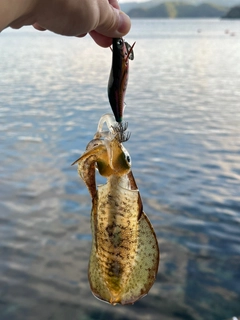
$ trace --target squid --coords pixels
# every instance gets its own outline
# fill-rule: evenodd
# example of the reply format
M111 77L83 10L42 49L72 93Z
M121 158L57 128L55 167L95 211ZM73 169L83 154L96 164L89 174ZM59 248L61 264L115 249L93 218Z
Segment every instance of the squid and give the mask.
M128 140L130 136L127 131L127 123L117 123L113 115L107 114L101 117L94 138L88 144L84 153L73 164L78 164L78 171L79 175L86 185L92 199L91 221L92 237L92 245L89 263L88 278L93 295L97 298L113 305L118 304L132 304L147 294L155 281L158 270L159 260L159 250L157 238L149 219L143 210L142 200L131 169L131 158L123 143ZM97 170L101 176L106 177L106 183L97 186L96 179Z

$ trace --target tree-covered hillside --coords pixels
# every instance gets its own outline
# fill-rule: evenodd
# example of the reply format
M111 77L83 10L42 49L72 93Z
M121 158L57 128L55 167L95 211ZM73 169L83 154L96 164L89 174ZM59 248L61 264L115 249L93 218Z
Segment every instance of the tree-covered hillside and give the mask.
M240 19L240 6L236 6L232 8L231 8L223 18L228 19Z
M197 6L182 2L166 2L150 8L142 8L139 3L139 7L131 9L128 13L131 18L215 18L224 16L228 12L228 8L205 3Z

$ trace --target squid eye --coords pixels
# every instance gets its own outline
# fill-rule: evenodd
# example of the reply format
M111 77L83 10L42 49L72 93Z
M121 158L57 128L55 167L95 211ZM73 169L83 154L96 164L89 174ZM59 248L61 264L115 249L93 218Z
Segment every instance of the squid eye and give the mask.
M121 147L123 152L122 155L122 161L124 162L122 162L125 167L126 165L128 169L129 168L131 167L131 157L130 155L124 146L122 145Z
M131 158L128 152L126 150L124 151L125 155L126 162L127 162L130 167L131 163Z

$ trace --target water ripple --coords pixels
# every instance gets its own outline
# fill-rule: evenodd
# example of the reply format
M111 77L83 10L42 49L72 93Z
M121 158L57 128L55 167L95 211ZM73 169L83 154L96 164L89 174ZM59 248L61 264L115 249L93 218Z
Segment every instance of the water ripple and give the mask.
M140 190L145 212L149 215L157 234L161 252L161 260L158 278L149 295L126 311L121 306L113 308L93 298L88 284L87 273L91 242L90 216L91 200L87 190L77 174L77 167L70 164L81 155L95 132L98 120L103 113L110 112L106 89L111 63L111 51L95 46L89 37L82 39L62 37L49 33L37 33L26 28L17 32L9 29L1 33L0 65L2 72L0 83L1 106L0 111L1 150L0 169L0 271L0 313L5 320L40 319L152 319L175 320L179 319L210 320L231 318L234 314L239 314L240 198L239 188L240 176L240 117L239 108L240 88L239 39L226 37L225 29L239 28L239 22L211 20L163 20L135 20L127 40L130 44L136 41L134 61L130 61L130 70L125 112L132 138L125 144L132 157L133 171Z

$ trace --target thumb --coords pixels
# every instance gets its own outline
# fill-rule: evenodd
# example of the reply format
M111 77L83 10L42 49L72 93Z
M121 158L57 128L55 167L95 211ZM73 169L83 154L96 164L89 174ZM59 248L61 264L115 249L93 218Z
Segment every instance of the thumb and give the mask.
M127 34L130 30L131 26L131 22L129 17L123 12L109 5L106 11L105 7L104 10L100 11L100 16L99 23L95 30L96 31L101 34L108 37L113 38L117 38L122 37Z

